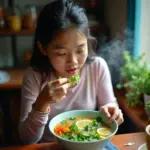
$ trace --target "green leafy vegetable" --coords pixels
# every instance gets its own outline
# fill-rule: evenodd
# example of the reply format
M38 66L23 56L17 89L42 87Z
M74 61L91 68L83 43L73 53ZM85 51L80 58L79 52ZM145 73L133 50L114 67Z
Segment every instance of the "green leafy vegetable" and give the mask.
M150 100L149 100L146 105L146 107L149 111L150 109Z
M79 82L80 78L81 77L77 74L73 76L69 78L68 77L68 82L71 83L72 86L77 84Z
M76 118L74 117L70 117L69 120L76 120Z
M85 131L91 131L92 130L92 126L88 125L85 127Z
M99 116L96 117L97 122L102 122L102 118Z
M79 130L75 122L73 122L70 128L71 133L72 132L75 132Z
M66 122L68 121L65 120L61 121L61 123L62 125L66 125L68 123Z

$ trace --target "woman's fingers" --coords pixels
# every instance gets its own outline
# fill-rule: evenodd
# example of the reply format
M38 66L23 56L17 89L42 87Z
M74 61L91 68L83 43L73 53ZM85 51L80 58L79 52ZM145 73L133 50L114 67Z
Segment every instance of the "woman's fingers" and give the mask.
M65 94L64 96L56 97L54 97L55 104L56 103L58 103L62 100L66 98Z
M67 81L67 78L61 78L53 81L51 81L48 83L49 87L51 87L55 88L63 84L67 83L68 79Z
M55 88L50 88L50 90L49 91L51 96L55 96L59 95L62 96L67 94L67 90L70 86L70 83L67 83L63 85Z
M115 106L112 111L112 115L110 119L110 122L112 122L117 119L117 118L119 114L119 108L118 110Z
M124 122L123 115L120 109L120 112L116 120L117 121L119 125Z
M67 93L67 89L72 85L70 83L66 83L61 86L55 88L55 92L58 93L62 93L66 94Z
M111 116L111 115L108 110L108 107L102 106L100 109L100 111L105 112L103 113L107 116L106 117L110 118Z
M57 104L60 100L64 99L67 93L67 89L72 85L69 83L67 83L67 78L62 78L57 80L56 80L48 83L49 89L49 94L53 102L56 102L57 100Z
M48 82L48 86L50 95L51 97L57 87L61 87L61 85L66 84L67 84L67 78L60 78L62 79L58 79L53 81ZM58 93L59 91L59 89L64 90L60 88L58 88ZM63 89L65 90L65 88Z
M120 109L116 106L109 105L105 105L103 106L102 106L100 110L103 112L104 112L104 113L106 116L107 117L111 120L109 121L112 122L115 120L117 121L120 126L121 122L122 124L124 120L123 117L123 115L121 109Z

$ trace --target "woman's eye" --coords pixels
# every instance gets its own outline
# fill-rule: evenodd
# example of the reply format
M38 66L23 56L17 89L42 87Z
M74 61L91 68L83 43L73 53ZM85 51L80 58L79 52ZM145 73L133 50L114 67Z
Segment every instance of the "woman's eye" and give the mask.
M84 53L84 50L78 50L77 53L80 54Z
M61 56L65 56L67 54L65 53L56 53L56 55Z

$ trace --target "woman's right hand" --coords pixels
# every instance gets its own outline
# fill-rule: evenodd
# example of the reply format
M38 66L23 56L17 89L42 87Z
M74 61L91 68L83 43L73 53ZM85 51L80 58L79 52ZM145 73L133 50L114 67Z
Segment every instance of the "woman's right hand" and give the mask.
M54 81L50 81L43 89L40 93L38 97L36 103L35 101L34 107L38 110L44 112L46 111L46 113L48 109L50 105L50 104L57 103L62 100L62 99L66 97L67 91L67 90L71 85L71 84L67 82L67 78L61 78L59 79L58 79Z

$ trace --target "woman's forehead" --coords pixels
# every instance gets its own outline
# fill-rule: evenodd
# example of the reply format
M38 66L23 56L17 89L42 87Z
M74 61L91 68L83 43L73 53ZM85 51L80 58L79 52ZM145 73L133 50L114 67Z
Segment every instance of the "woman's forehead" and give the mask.
M52 41L52 44L59 44L57 43L61 44L66 45L70 43L75 43L77 44L82 42L86 42L87 40L86 36L78 30L74 28L70 28L70 29L65 30L58 33Z

